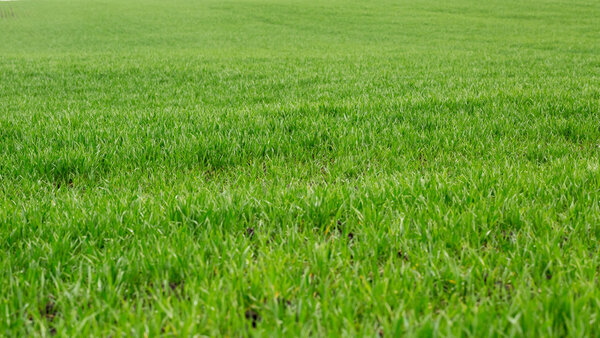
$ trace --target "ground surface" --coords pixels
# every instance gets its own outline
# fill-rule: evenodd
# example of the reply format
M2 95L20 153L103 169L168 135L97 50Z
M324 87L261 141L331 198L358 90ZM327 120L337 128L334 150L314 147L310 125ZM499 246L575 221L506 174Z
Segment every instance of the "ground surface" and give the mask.
M40 1L0 2L0 334L112 335L266 334L449 335L599 335L600 139L600 2L596 1L276 1Z

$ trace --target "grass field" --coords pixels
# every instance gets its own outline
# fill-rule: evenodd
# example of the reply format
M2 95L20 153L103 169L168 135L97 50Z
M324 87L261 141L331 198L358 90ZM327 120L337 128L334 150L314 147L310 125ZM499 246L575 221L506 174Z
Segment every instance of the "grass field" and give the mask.
M593 0L457 1L404 0L392 1L240 0L224 1L92 0L88 1L28 0L0 3L0 335L118 336L197 335L508 336L599 336L600 328L600 2Z

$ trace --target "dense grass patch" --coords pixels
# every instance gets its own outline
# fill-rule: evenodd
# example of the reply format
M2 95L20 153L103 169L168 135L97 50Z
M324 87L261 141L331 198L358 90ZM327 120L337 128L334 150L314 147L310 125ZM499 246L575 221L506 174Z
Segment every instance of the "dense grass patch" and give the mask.
M599 272L600 260L600 3L582 0L568 3L552 1L377 1L365 3L350 1L85 1L33 0L0 3L0 334L11 335L269 335L492 335L597 335L600 310Z

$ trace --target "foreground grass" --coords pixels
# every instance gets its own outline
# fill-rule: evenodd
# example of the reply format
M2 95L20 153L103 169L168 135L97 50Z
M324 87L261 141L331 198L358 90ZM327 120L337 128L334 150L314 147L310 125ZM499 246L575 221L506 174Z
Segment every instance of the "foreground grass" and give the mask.
M594 1L558 2L416 2L208 1L46 2L30 1L0 3L0 330L4 335L218 335L478 335L598 335L599 312L600 160L600 5Z

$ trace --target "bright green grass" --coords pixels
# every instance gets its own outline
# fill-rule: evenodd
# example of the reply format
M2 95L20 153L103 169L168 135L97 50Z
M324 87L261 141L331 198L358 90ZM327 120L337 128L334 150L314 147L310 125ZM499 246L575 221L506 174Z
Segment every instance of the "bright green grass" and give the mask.
M192 1L124 0L84 1L34 1L0 2L0 335L122 336L189 335L355 335L600 336L600 2L593 0L561 1L338 1L288 0Z

